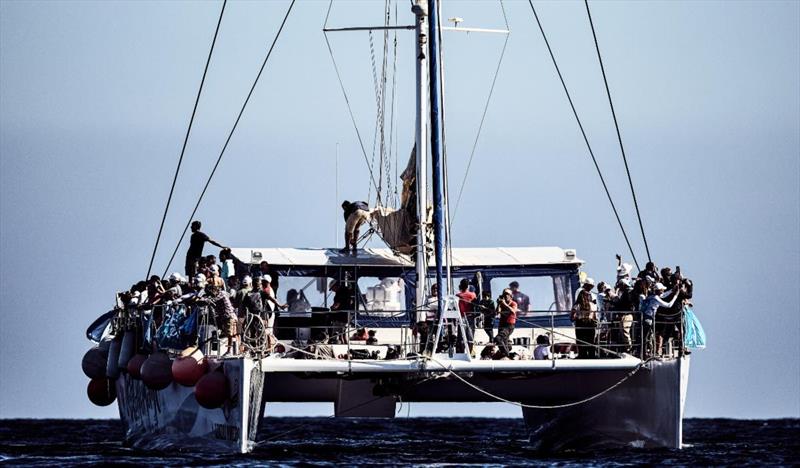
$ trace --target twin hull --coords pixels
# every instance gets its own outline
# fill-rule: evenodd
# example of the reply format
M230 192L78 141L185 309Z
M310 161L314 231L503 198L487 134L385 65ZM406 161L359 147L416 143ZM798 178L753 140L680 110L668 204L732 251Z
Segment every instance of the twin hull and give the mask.
M496 400L451 376L431 379L418 373L378 372L358 374L295 372L271 372L267 359L260 362L245 357L221 361L229 384L229 397L221 409L208 409L198 406L192 388L173 384L161 391L148 390L142 382L124 374L116 381L120 414L126 430L126 444L145 450L175 448L222 450L244 453L253 449L266 402L333 402L338 417L394 417L396 401L419 402L491 402ZM610 445L680 448L682 439L682 417L688 381L689 356L661 361L650 361L630 376L631 370L622 368L497 372L471 372L459 374L476 386L496 396L530 405L553 407L546 409L523 407L522 413L534 445L544 450ZM570 403L591 399L575 406Z

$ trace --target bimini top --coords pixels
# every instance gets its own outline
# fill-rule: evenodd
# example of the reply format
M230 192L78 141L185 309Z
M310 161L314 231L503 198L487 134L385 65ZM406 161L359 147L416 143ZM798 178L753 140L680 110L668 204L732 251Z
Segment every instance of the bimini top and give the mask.
M341 254L338 249L312 248L233 248L232 253L243 262L257 264L266 260L270 265L295 267L356 266L396 267L410 268L414 266L413 258L403 255L396 255L389 249L360 249L357 256ZM584 262L578 258L574 250L555 247L495 247L491 248L452 248L453 267L530 266L563 265L580 265Z

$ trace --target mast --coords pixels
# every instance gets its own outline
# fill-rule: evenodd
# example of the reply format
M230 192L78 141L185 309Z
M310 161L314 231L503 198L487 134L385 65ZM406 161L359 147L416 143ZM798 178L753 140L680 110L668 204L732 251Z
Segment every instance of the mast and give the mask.
M433 215L434 243L438 302L437 315L440 319L443 313L444 297L450 296L449 282L444 281L444 250L446 241L444 231L444 193L441 145L440 86L439 49L439 39L438 0L428 0L429 29L429 66L430 88L431 161L432 165L432 183L434 210Z
M416 262L417 283L416 288L416 305L419 312L426 298L425 284L427 276L426 238L427 208L427 128L428 76L427 49L427 9L426 0L415 0L412 10L416 16L415 26L416 44L415 48L416 78L416 130L415 134L417 207L418 219Z

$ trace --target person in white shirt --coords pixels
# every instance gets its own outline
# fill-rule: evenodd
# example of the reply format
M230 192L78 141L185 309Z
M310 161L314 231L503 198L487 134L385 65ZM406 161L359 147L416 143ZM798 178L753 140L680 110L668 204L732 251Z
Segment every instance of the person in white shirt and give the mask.
M537 345L534 350L533 355L535 360L545 360L551 358L551 354L549 338L547 335L539 335L536 340Z

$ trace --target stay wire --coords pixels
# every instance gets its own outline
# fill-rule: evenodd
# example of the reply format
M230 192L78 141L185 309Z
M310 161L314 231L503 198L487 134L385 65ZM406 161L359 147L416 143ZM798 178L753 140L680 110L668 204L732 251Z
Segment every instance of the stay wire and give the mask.
M597 54L610 107L623 160L634 204L641 233L648 259L648 261L652 261L643 225L639 207L637 200L627 159L613 103L603 62L601 55L597 38L588 2L588 0L584 0Z
M221 23L227 2L227 0L223 0L222 6L206 62L199 87L183 143L179 158L162 218L153 250L145 279L149 278L152 268L154 260L163 230L180 170L198 106L213 53L220 28Z
M476 150L491 100L499 72L502 65L510 34L506 34L505 40L501 52L492 82L489 93L486 100L479 125L462 182L452 216L454 221L461 200ZM509 27L504 6L502 0L500 2L507 31Z
M380 188L375 180L372 166L366 152L362 137L358 128L350 102L336 61L332 49L327 33L324 30L327 26L328 20L333 2L333 0L330 0L329 6L327 12L323 29L323 32L325 40L334 68L338 81L340 85L356 135L369 172L371 181L378 194L378 200L380 203Z
M550 56L568 100L573 113L594 165L622 233L633 260L639 270L640 268L633 249L609 190L604 177L594 154L587 136L563 77L541 23L532 1L528 0L530 6Z
M188 220L181 236L171 256L164 273L166 275L194 217L222 159L236 129L263 72L267 63L282 32L296 0L292 0L278 30L275 37L272 42L243 104L222 148L214 166L208 177L204 187Z

